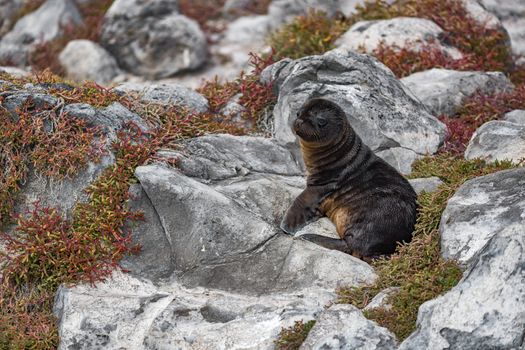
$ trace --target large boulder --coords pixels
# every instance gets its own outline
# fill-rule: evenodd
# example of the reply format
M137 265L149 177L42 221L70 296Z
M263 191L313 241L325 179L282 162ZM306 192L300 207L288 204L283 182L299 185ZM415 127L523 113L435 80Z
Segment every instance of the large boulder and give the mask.
M493 94L502 92L512 90L513 86L509 79L501 72L492 72L458 71L438 68L434 68L429 70L415 73L411 75L401 79L402 83L409 88L420 101L436 116L442 115L453 116L458 108L462 105L464 99L478 92L485 94Z
M73 0L48 0L43 4L37 10L19 19L13 29L3 37L0 43L0 58L4 60L10 61L20 66L24 66L27 62L27 54L34 48L36 44L46 42L56 38L61 35L66 27L73 25L78 25L82 24L82 17Z
M504 160L510 160L517 163L525 159L525 126L507 121L489 121L478 128L472 137L465 152L465 159L483 158L489 161Z
M419 154L434 153L443 141L446 133L446 127L428 112L424 106L400 83L388 68L371 56L360 54L350 50L336 49L322 55L305 57L297 60L284 59L265 69L262 74L263 81L268 82L273 81L279 99L274 109L275 138L284 144L296 144L296 138L292 132L291 126L299 109L309 98L322 96L335 102L346 112L349 122L367 145L374 151L400 147Z
M108 84L121 72L114 57L109 54L105 49L96 43L88 40L72 40L66 46L59 55L59 61L64 68L67 76L71 79L77 81L91 80L101 84Z
M354 306L346 304L334 305L327 309L321 314L302 345L299 350L345 349L389 350L393 350L397 348L397 343L395 337L391 332L384 328L379 326L374 322L365 318L360 310Z
M523 222L509 225L498 231L494 235L484 246L473 260L472 265L458 285L444 295L423 304L419 309L416 331L400 345L400 350L411 350L430 349L434 350L455 349L523 349L523 336L525 332L525 290L524 286L525 274L525 226Z
M396 47L400 49L408 46L409 49L417 52L423 48L431 47L442 52L453 59L459 59L463 57L460 51L456 48L452 47L441 41L445 34L442 28L433 22L427 19L407 17L398 17L385 20L361 21L356 23L344 34L335 42L338 47L343 47L357 51L362 50L368 53L373 53L381 44L392 47Z
M283 0L275 0L271 2L268 10L269 16L272 20L272 27L274 28L292 20L298 16L307 14L311 10L316 10L325 12L330 17L334 17L338 12L347 15L354 12L356 5L363 4L364 0Z
M207 47L205 36L195 21L177 13L178 8L177 1L154 0L146 2L138 0L116 0L106 14L101 37L102 44L117 60L120 66L130 72L139 75L157 79L171 76L179 72L198 68L206 61Z
M491 238L504 228L514 225L521 225L522 230L525 226L525 167L503 171L470 180L464 183L448 202L441 219L440 227L442 254L446 259L455 259L464 264L471 264L476 255Z

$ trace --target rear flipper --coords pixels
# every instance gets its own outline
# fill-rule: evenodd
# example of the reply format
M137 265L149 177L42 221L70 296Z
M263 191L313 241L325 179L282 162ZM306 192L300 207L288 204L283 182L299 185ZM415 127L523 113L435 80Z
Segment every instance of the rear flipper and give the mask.
M341 251L348 254L352 253L345 240L338 239L332 238L320 235L312 234L305 234L297 237L306 240L319 245L328 249Z

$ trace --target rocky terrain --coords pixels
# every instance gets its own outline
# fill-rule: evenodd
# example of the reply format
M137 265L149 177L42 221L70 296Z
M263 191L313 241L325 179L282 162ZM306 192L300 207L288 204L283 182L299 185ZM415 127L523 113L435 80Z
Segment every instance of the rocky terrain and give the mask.
M353 0L196 1L154 0L0 0L0 241L0 349L525 349L525 63L520 55L525 51L525 7L520 1L474 0L364 2ZM304 101L322 95L343 108L351 125L371 149L407 177L419 196L419 215L412 242L400 246L394 255L368 263L337 251L328 250L300 238L311 233L336 236L335 227L326 217L305 227L295 237L283 233L278 225L289 205L305 187L305 169L291 125Z

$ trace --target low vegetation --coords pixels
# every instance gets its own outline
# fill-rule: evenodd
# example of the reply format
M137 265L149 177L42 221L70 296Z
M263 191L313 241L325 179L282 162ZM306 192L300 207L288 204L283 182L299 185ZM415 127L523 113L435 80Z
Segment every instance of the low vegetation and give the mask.
M293 326L281 330L278 338L275 343L275 350L294 350L298 349L307 337L309 333L315 324L316 320L310 320L305 323L302 321L296 321Z

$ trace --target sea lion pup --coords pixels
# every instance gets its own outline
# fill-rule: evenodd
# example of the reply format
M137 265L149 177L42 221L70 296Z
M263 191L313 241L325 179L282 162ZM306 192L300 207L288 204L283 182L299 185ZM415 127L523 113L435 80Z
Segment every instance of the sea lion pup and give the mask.
M301 237L325 247L345 252L361 258L367 258L393 253L398 242L411 240L416 218L417 206L416 202L417 196L409 182L392 167L372 152L362 141L349 124L344 111L334 103L322 98L316 98L308 101L301 109L293 126L294 133L300 138L300 145L307 171L307 187L295 200L287 212L280 225L285 232L293 234L307 224L326 215L335 225L340 239L312 234L302 235Z

